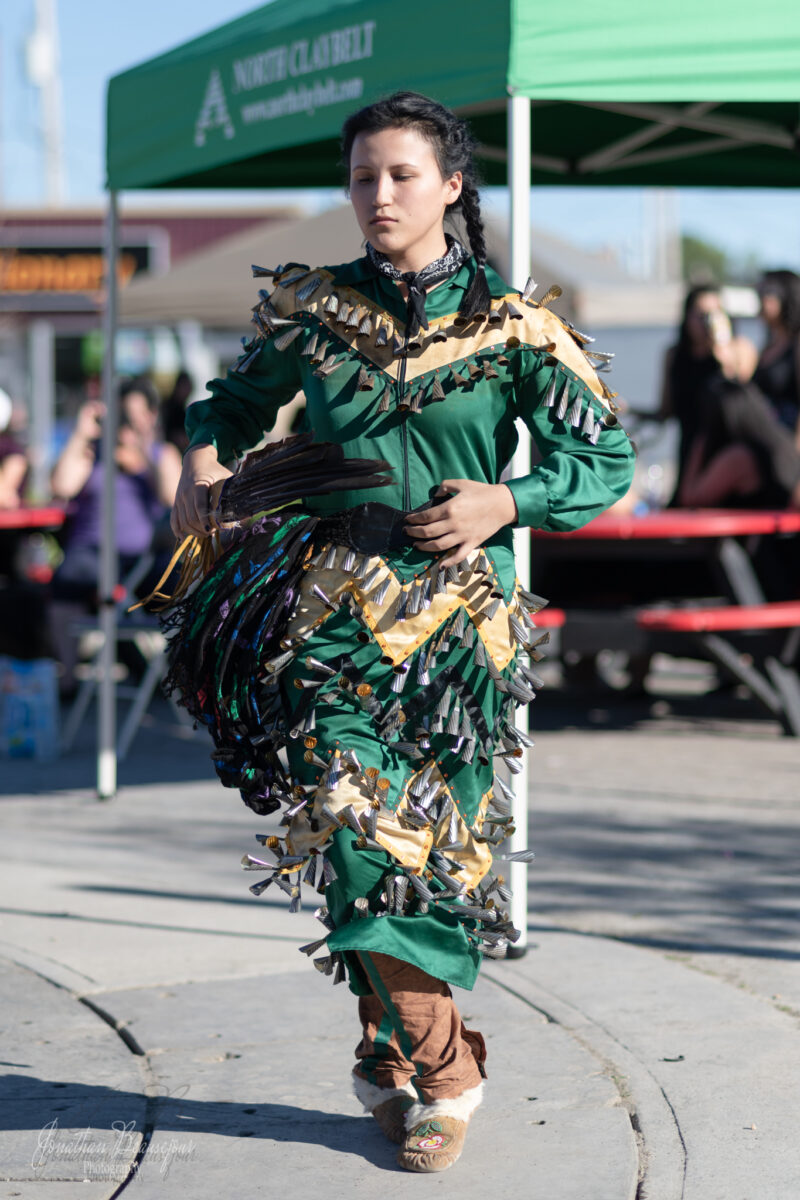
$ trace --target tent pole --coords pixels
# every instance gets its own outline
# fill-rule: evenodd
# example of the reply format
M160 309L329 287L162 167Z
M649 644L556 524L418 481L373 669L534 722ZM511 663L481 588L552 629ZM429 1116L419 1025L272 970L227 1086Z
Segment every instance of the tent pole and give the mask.
M514 94L507 101L508 174L510 242L510 283L521 290L530 274L531 254L531 103L528 97ZM524 863L511 863L509 880L513 893L510 915L513 923L521 933L519 941L509 948L509 957L521 957L526 952L528 916L528 866ZM513 777L514 799L512 813L515 830L510 839L510 851L522 850L528 847L529 753L521 758L522 770ZM530 530L526 528L514 529L514 548L517 576L526 588L530 586ZM526 428L520 430L519 447L512 461L512 477L529 474L531 468L530 438Z
M100 799L109 799L115 795L117 787L115 664L117 621L115 594L118 572L116 533L115 455L118 420L115 369L115 355L118 281L117 270L119 232L117 192L109 191L105 235L106 275L106 300L103 319L104 349L102 392L105 414L102 427L101 458L103 465L103 505L98 587L100 599L100 622L103 641L100 658L100 673L98 693L97 763L97 794Z

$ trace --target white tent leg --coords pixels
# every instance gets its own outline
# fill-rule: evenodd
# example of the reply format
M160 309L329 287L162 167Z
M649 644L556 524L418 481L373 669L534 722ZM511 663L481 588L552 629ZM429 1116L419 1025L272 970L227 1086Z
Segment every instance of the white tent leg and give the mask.
M522 290L530 272L531 254L531 103L529 98L515 94L507 102L508 130L508 175L510 210L510 283ZM521 932L520 940L510 948L509 957L518 957L525 953L527 942L528 904L528 866L523 863L511 863L509 883L513 891L510 915L513 923ZM509 840L511 851L526 849L528 843L529 753L521 759L522 769L513 779L515 800L512 809L515 831ZM514 530L514 546L517 576L526 588L530 586L530 531L527 527ZM530 440L527 428L520 429L519 447L512 463L512 477L528 474L531 468Z
M118 213L116 192L109 192L105 241L106 263L106 301L104 313L104 353L102 391L106 411L102 430L101 459L104 464L102 530L98 585L100 600L100 622L103 638L101 654L98 699L97 793L100 800L114 797L117 787L116 714L116 692L114 676L117 616L114 594L118 576L116 535L115 454L118 420L115 369L115 349L117 318L117 303Z

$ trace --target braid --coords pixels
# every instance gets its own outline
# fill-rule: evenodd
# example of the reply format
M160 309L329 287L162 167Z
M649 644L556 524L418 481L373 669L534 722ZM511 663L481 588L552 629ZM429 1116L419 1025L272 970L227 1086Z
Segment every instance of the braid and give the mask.
M373 133L390 128L411 128L416 130L432 144L443 180L458 172L462 174L462 190L460 196L449 208L449 212L461 212L465 223L469 245L476 262L475 273L459 307L459 313L468 319L489 311L491 298L484 270L487 256L485 237L481 215L477 172L474 161L476 144L467 124L446 107L419 93L403 90L351 114L346 120L342 130L342 160L348 172L353 142L359 133Z
M471 318L479 314L489 314L491 297L484 269L487 254L484 230L481 214L479 193L474 180L464 177L460 201L470 247L475 258L477 269L459 307L459 312L462 317Z

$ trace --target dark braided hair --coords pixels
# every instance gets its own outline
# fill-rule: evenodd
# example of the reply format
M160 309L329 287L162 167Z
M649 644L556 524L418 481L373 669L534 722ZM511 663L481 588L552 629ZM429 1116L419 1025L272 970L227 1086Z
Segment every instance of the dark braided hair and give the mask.
M342 131L342 158L348 173L353 142L358 134L369 134L392 128L410 128L416 130L431 143L443 179L448 179L456 172L462 173L462 189L459 198L449 206L449 212L462 212L468 239L477 269L459 307L459 313L466 318L489 312L491 298L484 270L487 255L478 188L478 176L474 161L475 141L466 123L443 105L419 93L408 91L401 91L351 114L344 123Z

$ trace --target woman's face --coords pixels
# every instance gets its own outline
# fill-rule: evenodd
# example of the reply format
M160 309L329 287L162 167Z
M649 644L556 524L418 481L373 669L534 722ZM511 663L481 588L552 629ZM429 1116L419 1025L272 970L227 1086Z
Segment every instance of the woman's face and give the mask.
M722 311L720 296L715 292L700 292L696 297L688 314L686 323L688 334L693 343L699 347L711 346L708 321L709 315Z
M759 290L760 304L760 315L765 322L769 325L775 325L780 323L782 312L782 304L780 296L773 291L769 290L768 285L764 284Z
M141 437L151 437L155 429L157 414L151 409L147 397L141 392L131 391L124 398L122 406L124 418L128 425L132 429Z
M442 177L432 144L416 130L405 128L391 128L376 133L356 135L351 151L349 188L351 201L362 233L373 246L393 261L411 256L423 260L408 269L418 269L442 253L443 233L442 224L446 208L459 198L463 178L459 171L445 181Z

